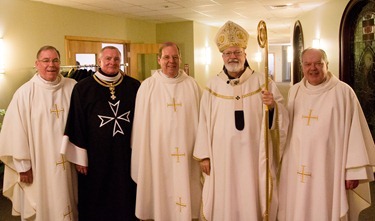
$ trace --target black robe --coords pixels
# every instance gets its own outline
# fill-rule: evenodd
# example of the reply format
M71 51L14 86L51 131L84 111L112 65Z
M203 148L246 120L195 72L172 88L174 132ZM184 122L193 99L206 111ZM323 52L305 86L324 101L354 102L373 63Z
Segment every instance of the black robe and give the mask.
M136 93L140 85L139 81L128 76L124 76L123 80L115 89L116 98L112 101L109 88L101 85L91 76L82 80L76 84L73 90L65 134L74 145L81 148L86 149L88 161L88 171L87 175L79 175L78 180L78 208L80 221L112 221L137 220L135 216L135 205L136 185L131 178L130 173L131 150L130 143L134 111Z

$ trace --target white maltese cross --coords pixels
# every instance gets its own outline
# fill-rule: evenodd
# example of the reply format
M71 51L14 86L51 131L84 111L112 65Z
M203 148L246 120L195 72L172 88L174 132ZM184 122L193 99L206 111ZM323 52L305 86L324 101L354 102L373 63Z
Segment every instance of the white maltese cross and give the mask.
M113 134L113 138L117 133L125 134L124 133L119 123L119 120L124 120L122 121L130 122L129 117L130 111L127 112L120 115L121 116L117 116L118 114L118 110L120 103L120 101L116 102L118 103L113 104L110 102L108 102L111 109L114 115L114 117L99 115L97 116L101 119L101 123L99 127L101 127L114 120Z

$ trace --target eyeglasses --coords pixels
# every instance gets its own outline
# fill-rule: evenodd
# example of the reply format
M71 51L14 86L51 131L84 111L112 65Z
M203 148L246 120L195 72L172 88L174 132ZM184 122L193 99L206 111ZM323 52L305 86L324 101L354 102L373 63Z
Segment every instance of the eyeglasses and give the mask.
M171 57L173 60L178 60L181 58L178 56L172 56L166 55L161 58L164 60L170 60Z
M223 53L223 56L228 57L230 57L232 54L237 57L241 55L242 55L243 52L241 51L236 51L232 52L227 52Z
M37 60L40 62L46 65L50 63L51 62L54 64L59 64L60 62L60 60L56 58L57 59L49 60L51 59L47 59Z

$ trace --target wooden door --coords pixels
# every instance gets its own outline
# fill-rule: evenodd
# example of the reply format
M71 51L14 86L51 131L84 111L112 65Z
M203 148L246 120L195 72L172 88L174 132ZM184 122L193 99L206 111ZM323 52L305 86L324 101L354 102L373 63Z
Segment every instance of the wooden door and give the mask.
M66 65L76 65L76 54L95 54L95 62L91 65L95 65L97 63L97 59L103 43L123 44L124 51L121 51L125 64L123 64L125 69L124 71L128 74L129 72L127 62L128 64L128 47L129 41L113 39L99 38L88 37L72 36L65 36L66 61Z

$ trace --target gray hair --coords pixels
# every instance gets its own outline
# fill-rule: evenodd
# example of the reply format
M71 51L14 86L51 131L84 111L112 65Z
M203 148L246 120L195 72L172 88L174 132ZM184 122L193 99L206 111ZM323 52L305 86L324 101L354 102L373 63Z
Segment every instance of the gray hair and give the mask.
M120 51L117 47L113 46L105 46L107 47L103 47L100 51L99 56L100 59L102 56L102 52L107 49L113 50L117 50L121 57L121 52Z
M309 48L304 49L301 54L300 57L301 64L303 61L303 57L306 52L311 50L315 50L320 52L322 56L323 61L327 64L328 64L328 60L326 52L322 49L313 48L309 47Z
M57 54L59 59L60 59L60 53L55 47L48 45L44 45L46 46L41 47L38 51L36 55L37 60L38 59L42 51L44 51L51 50L56 51Z

